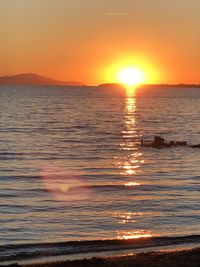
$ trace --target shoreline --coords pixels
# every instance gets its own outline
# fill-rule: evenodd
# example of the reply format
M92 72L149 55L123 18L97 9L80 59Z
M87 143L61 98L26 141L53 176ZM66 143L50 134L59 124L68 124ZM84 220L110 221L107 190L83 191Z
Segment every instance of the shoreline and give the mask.
M172 250L176 251L186 249L190 249L200 246L200 235L191 235L193 236L161 237L153 237L134 239L95 240L85 241L69 241L57 243L46 243L24 244L13 244L0 246L0 264L5 264L7 265L15 263L28 265L31 264L37 264L41 263L63 261L97 257L120 256L125 256L131 253L138 253L142 252L145 253L151 251L163 251Z
M63 266L70 267L109 267L113 266L118 267L133 267L131 266L138 267L156 267L160 266L165 267L176 267L181 266L188 267L193 266L191 267L199 266L200 258L200 247L196 247L196 248L180 250L170 251L154 251L135 253L130 255L122 256L100 257L95 257L88 259L86 258L78 260L61 260L58 258L56 262L51 262L23 264L13 263L15 264L1 265L0 266L6 266L15 267L19 266L28 267L65 267Z
M85 259L89 260L93 258L118 257L127 257L125 256L141 253L148 253L153 251L159 253L159 252L174 251L176 252L195 248L196 247L200 247L200 235L195 236L169 237L156 237L122 240L107 240L75 241L56 243L45 243L13 245L8 245L0 246L0 266L9 266L13 264L23 265L24 266L41 265L49 263L54 264L54 263L72 261L81 260Z

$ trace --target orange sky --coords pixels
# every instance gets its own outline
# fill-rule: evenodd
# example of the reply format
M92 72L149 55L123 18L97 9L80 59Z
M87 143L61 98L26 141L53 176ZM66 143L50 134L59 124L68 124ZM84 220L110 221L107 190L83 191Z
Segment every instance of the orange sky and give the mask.
M0 75L5 75L28 72L33 72L59 79L80 81L90 84L96 84L104 82L116 82L115 73L117 69L129 65L139 66L145 73L147 77L146 82L169 83L200 83L200 55L199 51L200 45L200 18L199 14L200 6L200 0L94 0L0 0L0 36L1 40L0 51Z

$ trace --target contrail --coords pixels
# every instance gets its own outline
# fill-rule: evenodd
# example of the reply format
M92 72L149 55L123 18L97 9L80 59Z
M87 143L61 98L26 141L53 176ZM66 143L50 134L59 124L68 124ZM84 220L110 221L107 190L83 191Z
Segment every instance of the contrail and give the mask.
M129 14L127 13L113 12L109 12L107 13L103 13L106 15L115 15L122 16L126 16Z

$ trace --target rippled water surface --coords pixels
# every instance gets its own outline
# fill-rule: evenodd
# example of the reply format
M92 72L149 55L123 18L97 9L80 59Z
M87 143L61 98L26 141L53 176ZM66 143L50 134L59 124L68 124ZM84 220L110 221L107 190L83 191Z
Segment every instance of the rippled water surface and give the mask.
M38 87L0 87L0 94L0 233L0 244L55 242L75 240L87 240L127 238L145 236L182 236L200 233L200 163L200 150L187 147L164 149L141 148L140 139L153 139L153 135L160 135L169 140L187 140L190 145L200 143L200 90L192 88L150 89L134 91L128 90L91 87L74 88Z

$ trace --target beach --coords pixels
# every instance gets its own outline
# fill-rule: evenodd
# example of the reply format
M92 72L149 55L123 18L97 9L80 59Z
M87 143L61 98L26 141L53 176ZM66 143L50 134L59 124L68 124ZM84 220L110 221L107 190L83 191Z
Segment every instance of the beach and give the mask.
M131 266L138 267L155 267L159 266L166 267L180 267L178 266L185 267L195 267L200 266L200 247L197 248L184 250L180 251L154 252L139 253L134 255L117 257L118 256L112 257L101 258L95 257L90 259L86 259L69 261L59 261L51 263L44 263L21 265L16 264L8 265L0 265L3 266L9 266L16 267L14 266L33 267L64 267L62 266L71 267L113 267L111 266L120 267L133 267Z

